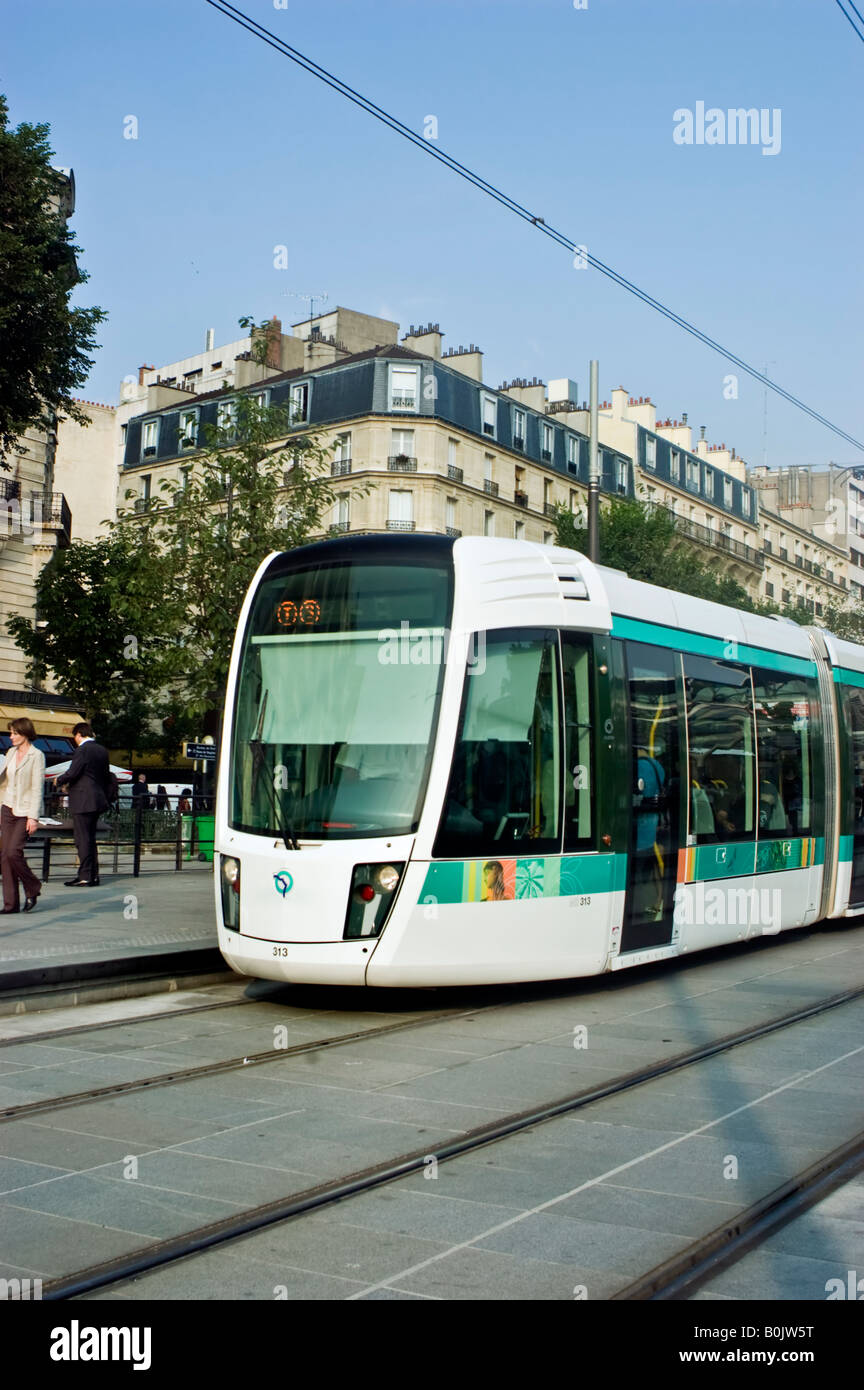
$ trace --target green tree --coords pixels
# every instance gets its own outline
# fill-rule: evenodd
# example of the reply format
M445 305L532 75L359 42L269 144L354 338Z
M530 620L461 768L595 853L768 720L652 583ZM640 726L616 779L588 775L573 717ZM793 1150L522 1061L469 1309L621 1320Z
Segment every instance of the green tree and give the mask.
M756 606L744 588L731 578L708 568L678 531L674 516L664 509L656 508L638 498L611 497L603 500L600 511L599 535L601 564L622 570L634 579L739 608L755 610ZM588 553L587 523L559 504L555 520L557 544Z
M8 102L0 95L0 463L8 469L4 457L27 428L34 425L50 426L53 412L61 411L86 426L88 418L72 394L86 382L93 359L96 326L106 317L101 308L70 308L71 291L89 278L75 260L80 249L57 207L65 182L52 166L53 153L48 142L49 126L22 124L15 130L8 128Z
M29 659L28 675L35 680L44 680L51 672L60 689L98 722L108 714L127 716L136 704L141 709L169 677L178 658L172 627L179 617L167 562L153 556L142 566L140 552L120 533L91 543L79 542L55 553L39 575L36 586L36 623L14 614L7 623L15 642Z
M222 427L209 429L205 449L197 455L184 483L165 481L143 515L133 509L121 511L118 529L143 557L158 554L166 562L179 614L172 631L182 657L175 665L171 694L188 715L222 711L232 644L243 599L258 566L269 552L293 549L322 528L322 518L332 499L329 469L330 451L306 433L298 432L287 408L259 406L249 395L240 395L234 403L234 418Z

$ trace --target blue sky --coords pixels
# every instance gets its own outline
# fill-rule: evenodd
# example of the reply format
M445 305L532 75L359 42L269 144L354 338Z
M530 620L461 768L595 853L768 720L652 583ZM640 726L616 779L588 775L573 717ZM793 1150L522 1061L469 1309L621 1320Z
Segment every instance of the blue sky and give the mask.
M290 293L327 292L328 301L409 323L439 320L448 347L474 340L485 350L485 379L571 376L587 395L588 359L599 357L601 395L620 385L654 400L663 416L682 414L757 465L763 457L763 389L742 374L737 399L723 398L728 364L596 272L572 268L572 257L200 0L43 1L6 10L0 72L12 123L48 121L58 163L75 169L79 202L73 224L91 278L78 299L109 310L86 398L113 403L124 374L199 351L211 325L219 343L240 335L239 316L303 318L305 303ZM438 144L754 365L858 438L863 438L861 257L864 49L833 0L594 0L580 11L568 0L316 0L315 5L248 0L238 6L420 132L428 115L438 117ZM755 146L677 145L672 137L675 110L705 106L781 109L782 144L774 157ZM859 452L772 394L768 402L768 462L774 464L858 460ZM288 246L289 268L274 270L273 247ZM138 140L122 138L127 115L138 118Z

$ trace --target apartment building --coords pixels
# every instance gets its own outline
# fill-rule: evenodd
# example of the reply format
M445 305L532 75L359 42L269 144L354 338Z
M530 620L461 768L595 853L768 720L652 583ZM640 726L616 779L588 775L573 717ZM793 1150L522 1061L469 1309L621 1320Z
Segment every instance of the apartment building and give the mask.
M749 478L759 495L761 507L783 520L790 529L807 539L801 541L801 568L806 560L826 567L826 558L815 560L814 554L805 553L805 544L814 552L821 541L827 545L826 556L839 547L846 559L847 598L858 603L864 601L864 466L831 464L824 466L800 466L770 469L761 467L750 470Z

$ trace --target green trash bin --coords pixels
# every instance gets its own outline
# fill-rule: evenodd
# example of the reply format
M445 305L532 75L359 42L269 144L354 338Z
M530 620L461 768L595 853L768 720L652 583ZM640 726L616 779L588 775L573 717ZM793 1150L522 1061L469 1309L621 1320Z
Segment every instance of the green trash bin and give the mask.
M202 861L212 862L214 857L213 850L215 834L215 815L202 815L197 817L196 824L196 842L197 858Z

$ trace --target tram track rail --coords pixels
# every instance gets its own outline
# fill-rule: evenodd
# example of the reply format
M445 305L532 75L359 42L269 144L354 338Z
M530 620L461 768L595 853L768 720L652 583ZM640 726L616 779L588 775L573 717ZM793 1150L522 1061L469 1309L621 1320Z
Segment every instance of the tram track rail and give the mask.
M663 1060L540 1106L512 1112L498 1120L469 1129L459 1140L424 1147L244 1211L45 1283L44 1300L75 1298L116 1285L236 1239L370 1191L423 1170L431 1152L439 1165L615 1096L631 1092L648 1083L839 1008L864 997L864 987L857 987ZM859 1135L847 1144L767 1196L722 1229L717 1230L615 1296L636 1299L680 1296L673 1289L689 1287L682 1280L702 1282L715 1271L721 1248L731 1258L737 1231L757 1244L761 1222L775 1221L766 1231L794 1218L808 1194L812 1205L821 1193L847 1179L835 1175L864 1160L864 1136ZM330 1040L328 1047L357 1039ZM422 1026L428 1019L409 1022L408 1027ZM390 1033L407 1025L397 1025L386 1030Z
M714 1229L613 1295L611 1301L669 1301L685 1299L718 1274L758 1247L770 1236L797 1218L864 1169L864 1135L863 1131L815 1161L807 1168L750 1205L732 1221Z

